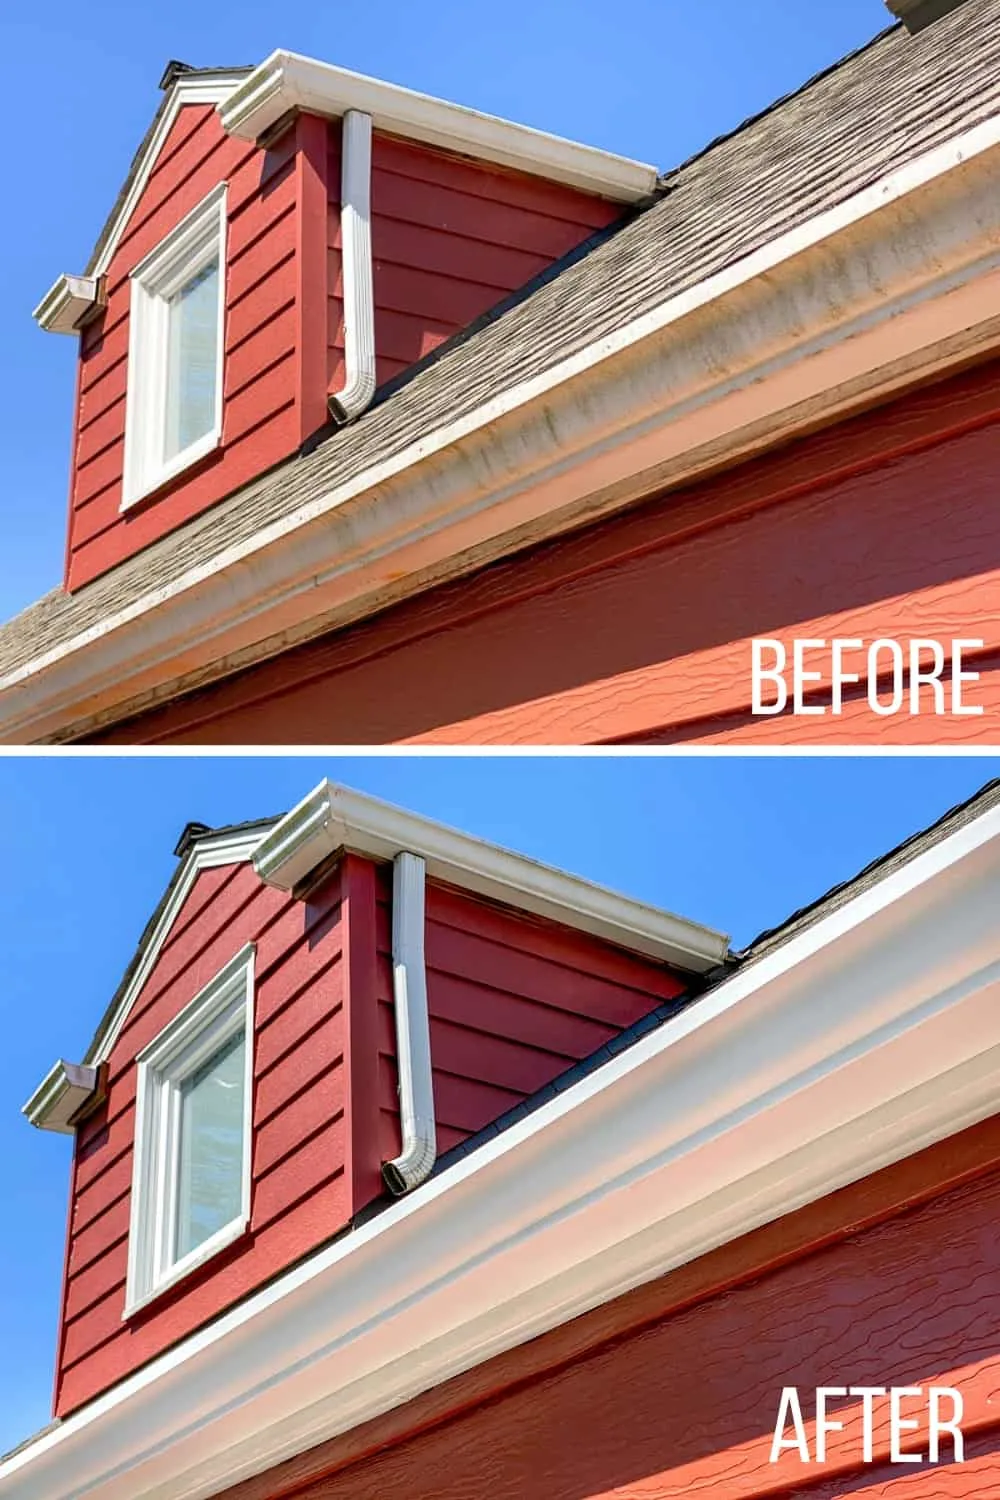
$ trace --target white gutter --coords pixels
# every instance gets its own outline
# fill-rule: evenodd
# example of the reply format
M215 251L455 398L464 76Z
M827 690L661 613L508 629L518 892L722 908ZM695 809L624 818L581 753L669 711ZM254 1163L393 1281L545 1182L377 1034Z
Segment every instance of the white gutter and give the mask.
M429 1176L437 1155L424 943L425 915L425 863L419 856L404 851L394 859L392 933L393 985L402 1148L399 1155L383 1165L383 1177L388 1187L397 1196L414 1189Z
M35 309L33 317L44 331L66 334L78 334L81 322L100 301L101 278L97 276L83 276L63 275L58 279Z
M636 1286L995 1113L1000 1044L1000 811L994 808L711 991L681 1014L496 1138L226 1313L0 1464L0 1500L204 1500Z
M305 490L297 508L42 652L0 677L0 742L22 743L86 733L358 618L579 521L615 511L633 500L716 469L995 348L1000 338L1000 117L993 117L908 163L846 200L458 418L423 432L403 450L328 489Z
M345 340L345 383L339 391L330 393L328 403L331 414L341 422L353 421L370 404L376 388L376 372L371 224L371 161L372 121L369 115L351 109L343 117L342 156L341 221Z
M29 1122L37 1128L70 1135L74 1134L73 1120L92 1098L98 1086L100 1075L98 1067L69 1063L61 1059L53 1067L22 1109Z
M728 936L689 920L378 799L324 780L261 839L252 859L262 881L292 892L326 859L344 849L378 860L395 860L400 853L420 853L428 876L527 911L694 973L706 973L724 960L729 950Z
M376 129L463 155L563 183L619 202L638 202L656 190L656 167L610 153L292 52L277 50L229 93L218 108L224 130L244 140L256 141L293 109L336 118L354 110L371 116Z

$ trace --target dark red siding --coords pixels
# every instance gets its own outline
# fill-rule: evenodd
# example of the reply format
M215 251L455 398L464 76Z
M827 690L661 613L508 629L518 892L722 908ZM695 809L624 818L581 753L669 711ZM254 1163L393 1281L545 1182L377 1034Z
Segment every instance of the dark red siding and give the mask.
M1000 1494L1000 1423L994 1402L1000 1367L1000 1270L993 1231L1000 1206L1000 1121L993 1120L810 1206L492 1361L341 1438L225 1492L225 1500L270 1500L293 1493L303 1500L367 1500L398 1493L419 1500L536 1500L600 1500L610 1496L678 1500L697 1494L717 1500L847 1496L886 1500L987 1500ZM965 1401L966 1463L937 1466L890 1465L885 1403L877 1408L872 1464L861 1462L859 1400L837 1403L846 1431L829 1436L826 1463L803 1466L795 1454L768 1463L782 1386L798 1386L812 1444L815 1387L822 1385L932 1386L958 1386ZM926 1429L904 1436L904 1449L926 1451Z
M659 497L624 514L530 550L247 670L94 737L110 743L545 743L761 741L995 744L1000 732L1000 528L1000 366L994 361L703 482ZM966 666L983 674L965 696L986 709L980 717L876 716L847 692L842 716L750 718L752 637L795 638L982 638L985 647L966 654Z
M108 269L106 309L83 333L66 584L75 590L289 456L327 422L326 394L343 383L343 314L340 257L340 125L303 114L267 152L226 136L211 105L182 109ZM374 148L373 202L378 378L383 382L413 362L621 213L620 207L572 190L378 136ZM223 430L220 449L151 496L121 513L130 271L203 198L223 179L229 182Z

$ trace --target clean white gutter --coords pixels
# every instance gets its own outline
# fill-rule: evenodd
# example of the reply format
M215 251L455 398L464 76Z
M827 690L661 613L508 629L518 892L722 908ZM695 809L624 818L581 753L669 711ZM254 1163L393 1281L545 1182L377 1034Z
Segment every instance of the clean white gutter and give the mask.
M976 819L729 980L596 1072L132 1376L0 1465L0 1500L201 1500L394 1406L629 1289L995 1113L1000 1044L1000 809Z
M344 849L375 859L394 860L400 853L418 853L431 877L538 915L695 973L706 973L724 960L729 950L728 936L706 927L365 794L324 780L265 835L254 852L254 867L264 882L292 892L326 859Z
M521 546L748 455L997 347L1000 332L1000 223L1000 118L995 117L936 147L843 202L455 420L426 431L402 451L330 489L304 497L296 509L3 675L0 679L0 741L14 744L84 733L358 618Z
M256 141L293 109L336 118L354 110L371 116L376 129L457 153L563 183L613 200L632 203L649 196L656 189L656 167L584 145L289 51L277 50L227 95L218 107L224 130L244 140Z
M418 855L403 852L394 859L392 931L393 986L402 1151L382 1168L387 1186L397 1197L419 1186L428 1177L434 1165L437 1152L424 941L425 917L425 863Z
M70 1135L74 1134L74 1119L93 1096L99 1084L99 1068L59 1060L53 1067L25 1105L22 1111L31 1124L39 1128Z
M32 315L44 331L68 334L78 334L82 321L99 302L101 282L99 277L64 275L58 279L35 309Z
M343 118L342 159L341 226L345 340L345 383L339 391L330 393L328 403L332 415L341 422L353 420L368 407L376 391L376 371L371 223L371 173L372 121L369 115L351 109Z

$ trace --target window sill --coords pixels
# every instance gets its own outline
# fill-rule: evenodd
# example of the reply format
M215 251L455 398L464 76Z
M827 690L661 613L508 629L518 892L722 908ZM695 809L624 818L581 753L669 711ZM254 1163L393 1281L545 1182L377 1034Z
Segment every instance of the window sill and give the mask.
M167 1292L176 1287L244 1236L249 1228L249 1215L240 1215L176 1265L149 1290L136 1297L127 1296L121 1322L127 1322Z
M119 514L125 513L184 474L195 465L221 447L221 428L215 428L184 450L150 477L141 485L133 489L130 485L126 487L119 509Z

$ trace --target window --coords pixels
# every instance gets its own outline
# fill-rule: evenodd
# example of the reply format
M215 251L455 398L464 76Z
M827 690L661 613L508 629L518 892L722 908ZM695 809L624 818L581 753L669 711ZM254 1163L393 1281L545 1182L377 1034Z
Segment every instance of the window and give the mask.
M126 1316L241 1235L249 1220L254 949L250 944L138 1055L137 1106Z
M138 500L214 449L221 438L226 194L225 183L215 190L132 272L127 390L123 509Z

